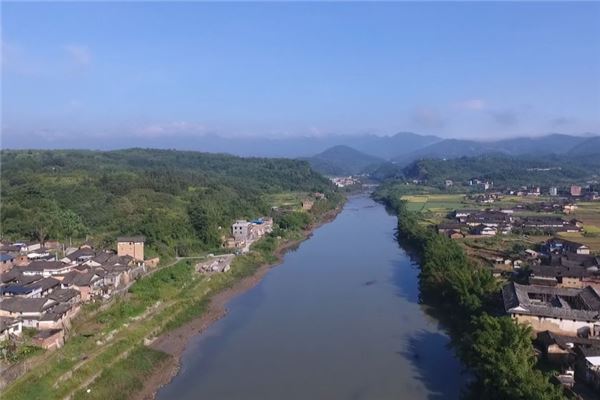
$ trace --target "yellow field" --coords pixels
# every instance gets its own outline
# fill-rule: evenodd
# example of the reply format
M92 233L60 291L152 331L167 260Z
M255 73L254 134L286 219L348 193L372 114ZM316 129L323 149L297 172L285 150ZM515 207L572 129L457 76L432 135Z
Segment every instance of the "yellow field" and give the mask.
M473 206L473 204L469 204L464 198L464 194L431 194L427 195L405 195L400 198L408 202L408 209L414 211L429 211L435 213L446 213L453 210Z

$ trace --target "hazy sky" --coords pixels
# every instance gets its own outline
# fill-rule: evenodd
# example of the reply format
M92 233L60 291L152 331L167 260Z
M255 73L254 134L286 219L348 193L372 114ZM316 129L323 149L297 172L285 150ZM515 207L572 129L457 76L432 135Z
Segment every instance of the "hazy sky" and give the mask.
M181 137L211 133L226 135L309 135L373 133L386 135L405 130L449 137L489 138L496 136L537 135L548 132L576 133L600 131L600 3L453 3L157 3L3 3L2 22L2 140L10 146L35 140L74 141L84 136L117 142L120 137Z

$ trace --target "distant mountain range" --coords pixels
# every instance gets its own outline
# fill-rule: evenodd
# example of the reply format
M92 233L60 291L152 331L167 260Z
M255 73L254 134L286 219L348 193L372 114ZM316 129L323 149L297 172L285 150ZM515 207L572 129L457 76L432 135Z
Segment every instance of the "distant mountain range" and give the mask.
M576 145L568 150L567 154L575 156L583 156L596 155L600 156L600 136L595 136L588 139Z
M541 154L565 154L577 146L578 146L591 139L588 137L574 136L559 134L550 134L545 136L532 138L514 138L488 142L480 141L452 139L446 139L424 147L407 154L402 154L392 159L399 163L407 163L418 159L429 158L454 158L466 156L476 156L490 153L494 153L510 155Z
M456 139L443 139L432 136L422 136L412 133L400 133L390 137L370 137L354 138L354 146L335 146L307 159L315 170L327 175L349 175L367 172L375 176L387 176L400 174L403 167L415 161L425 159L454 159L462 157L475 157L483 155L514 156L522 156L531 155L537 157L545 155L586 155L597 154L600 158L600 136L575 136L560 134L551 134L539 137L528 137L505 139L494 141L480 141Z
M139 137L123 135L122 139L118 142L119 148L137 147L190 150L217 153L225 153L242 156L296 158L308 159L315 169L325 174L336 175L356 174L363 171L378 172L386 171L386 176L392 171L421 159L448 159L462 157L470 157L488 154L505 155L539 155L562 154L570 156L600 154L600 136L591 135L579 136L560 134L555 133L537 137L525 137L486 141L459 139L444 139L436 136L419 134L410 132L401 132L391 136L363 135L333 135L310 137L281 137L277 138L255 137L241 137L233 138L214 135L185 135L154 137ZM69 148L110 149L115 143L98 137L82 135L78 142L66 141L60 145ZM42 136L31 140L39 148L57 148L57 142L47 143ZM2 148L11 148L10 137L3 139Z

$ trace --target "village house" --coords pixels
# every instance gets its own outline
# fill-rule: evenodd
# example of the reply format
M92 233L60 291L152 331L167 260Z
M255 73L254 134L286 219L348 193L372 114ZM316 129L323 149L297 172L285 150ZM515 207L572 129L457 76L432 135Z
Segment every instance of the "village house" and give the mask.
M495 236L498 232L496 228L484 225L485 224L481 224L473 228L473 234L477 235L488 236Z
M596 340L592 339L579 338L570 336L559 335L549 331L542 331L537 334L535 341L536 346L540 348L545 359L556 366L565 367L570 365L575 359L574 348L576 340L583 341L589 341L596 342Z
M73 271L65 275L61 283L61 288L71 288L79 291L82 301L86 302L102 295L103 293L104 279L105 272L101 272L98 270L89 269L83 272Z
M356 178L351 177L353 176L349 176L347 177L333 177L329 179L336 185L336 186L340 188L348 186L352 186L361 182Z
M532 216L530 217L523 217L521 220L521 226L524 228L537 229L558 228L562 228L567 222L558 217L548 216Z
M535 332L547 330L558 334L588 337L600 337L600 293L595 289L589 286L582 289L564 288L536 285L523 285L511 282L504 286L502 292L505 309L510 316L517 322L531 326Z
M37 260L42 261L55 261L57 257L53 254L47 249L43 247L37 250L28 252L26 254L27 261L29 262Z
M25 285L29 288L40 289L40 297L45 297L55 289L60 288L60 281L52 277L46 277L48 278L43 278L32 283Z
M570 189L570 192L571 196L576 197L577 197L581 196L582 190L581 186L576 185L572 185Z
M466 218L466 224L472 227L483 225L487 227L492 227L496 228L501 225L510 225L512 222L512 216L508 214L502 212L496 211L484 211L486 212L481 212L469 214Z
M303 210L307 210L305 211L311 210L314 205L314 200L310 199L307 198L307 199L302 200L301 205Z
M2 274L0 274L0 282L3 284L12 284L27 285L38 281L42 279L42 275L24 275L18 268L14 268L9 271Z
M80 310L80 304L64 303L60 303L47 312L44 313L40 318L38 322L37 329L41 330L52 329L69 329L71 326L71 320L77 315Z
M593 338L586 338L571 336L560 335L549 331L538 332L535 342L536 347L540 349L544 358L550 363L563 370L571 370L578 382L584 382L597 391L600 391L600 371L596 357L600 356L600 340Z
M562 210L564 214L570 214L576 211L578 207L577 205L572 203L568 203L563 205L563 209Z
M23 267L19 267L20 271L25 275L40 275L44 277L50 277L50 276L66 274L73 269L74 265L64 263L60 261L41 261L33 261L28 265Z
M583 255L590 255L591 252L589 247L581 243L557 238L554 238L547 241L542 247L542 251L547 254L558 254L573 253Z
M63 346L65 341L63 329L51 329L47 330L43 330L39 332L32 338L32 342L39 347L48 350L54 350L59 348Z
M117 255L121 257L122 256L128 256L132 257L135 261L144 261L144 250L145 236L125 236L117 238Z
M451 230L446 233L446 234L449 238L454 239L461 239L466 237L466 235L459 230Z
M583 288L587 286L597 286L591 283L600 278L597 269L595 271L579 266L571 267L560 265L531 265L530 270L529 283L535 285L540 285L553 286L567 288Z
M7 340L14 337L20 337L22 334L22 321L18 319L5 317L0 317L0 342Z
M437 229L439 234L443 234L446 235L451 232L456 231L460 231L461 229L464 225L461 224L456 222L449 221L445 221L437 225Z
M57 301L46 298L30 298L12 297L3 299L0 303L0 317L4 317L19 318L25 327L37 328L40 319L45 312L57 305Z
M81 295L79 291L75 289L71 288L60 288L55 290L46 297L53 300L54 300L58 303L65 303L73 305L74 304L79 304L81 300Z
M600 392L600 345L596 345L594 346L578 346L575 351L577 358L576 356L575 368L577 379L584 382L598 393Z
M259 218L252 221L252 234L253 238L259 238L267 234L272 232L273 228L273 219L269 217L265 217L263 218Z
M4 297L13 297L34 298L38 298L42 297L41 288L27 285L13 284L8 284L0 287L0 294Z
M67 263L83 263L95 257L96 253L91 247L87 246L83 246L73 252L67 253L66 257L60 260Z
M14 264L15 258L13 255L6 253L0 253L0 273L6 272L12 268Z
M461 210L455 210L454 214L457 219L465 218L472 214L474 214L480 212L479 210L474 210L465 209Z

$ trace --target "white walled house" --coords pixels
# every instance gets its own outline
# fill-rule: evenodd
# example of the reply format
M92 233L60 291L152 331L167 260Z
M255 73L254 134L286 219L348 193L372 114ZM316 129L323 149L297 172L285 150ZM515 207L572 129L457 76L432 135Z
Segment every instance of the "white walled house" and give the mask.
M503 298L506 311L514 319L520 323L529 325L537 332L546 330L558 334L576 336L600 337L600 293L594 288L590 286L583 288L564 288L534 285L522 285L512 282L503 287Z

